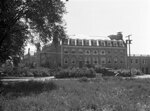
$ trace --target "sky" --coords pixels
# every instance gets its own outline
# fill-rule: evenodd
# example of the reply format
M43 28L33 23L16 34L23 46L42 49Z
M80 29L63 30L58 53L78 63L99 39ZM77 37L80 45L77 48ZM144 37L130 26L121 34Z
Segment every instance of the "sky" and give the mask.
M67 34L71 36L76 35L74 38L82 36L84 38L99 39L101 38L96 36L107 36L112 34L116 34L118 32L122 32L124 37L124 40L127 39L126 36L132 34L131 39L133 40L131 46L131 53L134 54L148 54L150 55L150 7L150 0L69 0L66 4L66 8L68 13L64 16L64 18L67 24Z
M146 54L150 55L150 30L149 32L150 26L150 0L68 0L70 1L66 2L66 6L67 14L65 14L63 19L64 19L67 25L66 26L67 34L73 38L78 38L97 39L101 39L100 35L101 36L103 36L107 37L108 35L115 34L118 32L122 32L123 34L124 40L127 39L126 36L132 34L131 39L133 40L131 46L131 54ZM31 51L33 50L31 47Z

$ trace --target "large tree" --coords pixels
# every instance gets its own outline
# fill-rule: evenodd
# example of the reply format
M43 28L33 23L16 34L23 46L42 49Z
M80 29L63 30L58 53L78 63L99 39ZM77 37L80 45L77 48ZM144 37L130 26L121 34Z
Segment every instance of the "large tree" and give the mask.
M33 42L34 43L35 38L34 34L36 33L37 34L38 32L38 40L45 43L51 40L53 40L55 45L57 45L59 41L60 40L66 37L65 31L64 22L62 18L64 13L66 13L64 1L63 3L61 0L0 0L0 60L1 60L5 61L8 57L9 56L16 55L20 55L24 51L24 47L29 40Z

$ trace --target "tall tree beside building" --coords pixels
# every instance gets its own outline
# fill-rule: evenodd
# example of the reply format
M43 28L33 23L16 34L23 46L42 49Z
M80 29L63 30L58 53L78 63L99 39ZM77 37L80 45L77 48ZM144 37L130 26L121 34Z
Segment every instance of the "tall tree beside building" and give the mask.
M35 39L34 33L38 33L38 40L41 42L45 43L51 40L53 40L56 45L57 45L59 40L66 37L65 31L65 27L64 22L62 18L64 13L66 13L65 7L65 3L60 0L0 0L0 58L1 62L5 61L9 56L16 55L20 55L24 52L24 47L28 41L32 41L33 44Z

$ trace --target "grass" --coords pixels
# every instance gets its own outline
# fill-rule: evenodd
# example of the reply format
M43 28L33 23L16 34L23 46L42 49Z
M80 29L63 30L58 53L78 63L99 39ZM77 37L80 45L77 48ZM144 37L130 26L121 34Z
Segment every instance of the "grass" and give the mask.
M100 78L100 77L95 79L87 80L87 78L83 78L78 80L59 80L53 81L55 80L48 82L49 81L44 82L32 83L35 85L29 85L29 89L27 87L28 85L25 87L21 86L17 86L20 84L15 84L14 83L13 88L18 87L15 89L21 89L18 91L15 90L14 92L12 88L9 89L7 86L3 87L5 91L5 94L1 95L0 98L0 105L1 111L150 111L150 79L123 79L119 77L110 77ZM25 94L20 94L25 92L29 92L31 93ZM37 91L35 90L40 90L38 93L34 93ZM26 91L25 91L26 87L28 90ZM14 96L15 94L20 96Z

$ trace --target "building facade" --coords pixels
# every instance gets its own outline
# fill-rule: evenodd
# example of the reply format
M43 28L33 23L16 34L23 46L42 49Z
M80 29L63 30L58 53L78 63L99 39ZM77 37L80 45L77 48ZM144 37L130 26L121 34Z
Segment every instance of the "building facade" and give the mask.
M150 73L150 55L133 55L130 57L128 57L128 66L132 67L130 68L140 69L143 73L148 74Z
M131 68L140 69L143 73L148 74L150 74L150 55L135 55L127 56L127 47L126 43L122 40L96 40L78 39L65 39L63 42L56 47L52 44L47 45L42 48L42 51L37 52L34 56L34 59L33 57L29 57L28 59L30 62L34 62L39 66L58 67L56 66L65 67L80 67L89 65L94 66L98 65L110 68L117 69L122 69Z
M127 48L125 42L122 40L95 40L77 39L65 39L57 48L53 45L46 46L44 47L43 48L39 55L40 65L47 63L50 64L56 64L63 67L80 67L88 65L93 65L91 66L100 65L106 67L117 69L124 68L128 67L127 66Z

